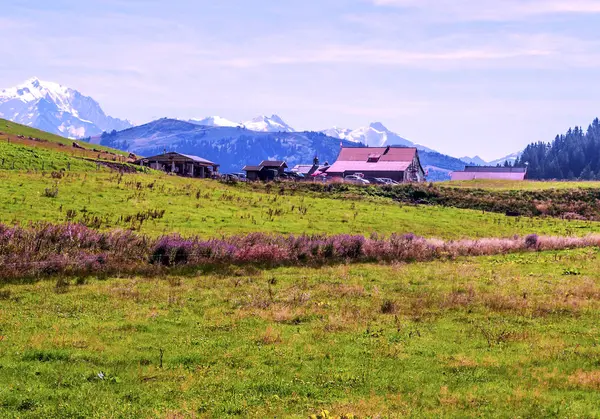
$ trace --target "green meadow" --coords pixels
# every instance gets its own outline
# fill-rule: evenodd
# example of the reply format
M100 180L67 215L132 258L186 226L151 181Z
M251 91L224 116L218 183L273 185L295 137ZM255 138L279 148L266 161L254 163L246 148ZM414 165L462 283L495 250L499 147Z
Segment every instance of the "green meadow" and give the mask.
M456 187L471 189L485 189L510 190L533 191L540 191L554 189L569 189L592 188L600 188L600 182L596 181L528 181L486 180L475 180L471 181L456 181L439 183L441 186Z
M155 235L177 232L183 235L198 235L206 237L239 234L258 231L288 234L318 233L325 234L347 233L368 235L374 232L382 234L405 233L448 239L471 237L505 237L530 234L559 235L583 235L600 231L600 224L584 221L571 221L552 218L511 218L501 214L436 206L401 205L390 199L336 194L300 192L294 190L293 185L285 184L254 190L248 184L226 185L215 181L187 179L163 175L121 174L114 172L99 172L93 171L66 172L63 177L57 178L50 172L32 172L0 171L0 222L9 224L45 221L57 223L69 221L82 222L90 226L103 229L130 228L146 234ZM139 222L135 215L154 210L165 210L163 218ZM56 196L47 196L47 190L56 192Z
M0 170L3 169L0 173L6 174L13 171L13 169L17 171L17 176L28 168L43 169L47 171L52 171L71 170L77 172L95 171L97 168L96 164L86 160L74 158L70 155L49 149L29 147L4 141L0 141Z
M0 138L8 136L19 136L37 138L51 143L60 144L71 147L74 142L78 144L82 147L90 149L93 148L100 150L109 151L117 154L126 156L128 153L118 150L98 145L92 145L84 141L68 139L63 137L10 121L0 118ZM41 147L34 147L37 149Z
M330 417L597 417L600 386L599 340L600 288L598 249L461 259L450 262L386 265L344 265L319 269L240 270L228 273L181 277L92 279L85 278L7 285L1 289L0 362L0 416L4 417L168 417L308 417L327 409Z
M599 248L550 252L533 252L410 264L343 264L318 268L284 268L228 267L221 270L187 269L182 277L165 270L151 278L121 276L109 278L57 276L0 283L0 417L15 418L178 418L263 417L322 418L467 417L597 417L600 386L600 299ZM356 188L316 191L289 183L256 185L179 178L156 173L122 174L56 150L0 142L0 157L16 164L0 168L0 224L13 224L78 222L99 230L126 229L153 236L174 233L212 237L260 232L287 234L377 234L408 233L445 239L523 236L528 234L578 236L600 232L597 222L550 218L509 217L499 213L429 205L408 205ZM550 190L598 187L598 183L478 182L441 184L473 190L464 196L493 198L493 191ZM0 120L0 131L13 135L41 136ZM37 170L19 170L19 163Z

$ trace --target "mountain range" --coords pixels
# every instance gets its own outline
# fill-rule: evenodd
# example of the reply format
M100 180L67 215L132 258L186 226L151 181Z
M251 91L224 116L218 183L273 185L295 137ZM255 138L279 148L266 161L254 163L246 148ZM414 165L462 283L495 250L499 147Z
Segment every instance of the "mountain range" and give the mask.
M263 160L285 160L290 168L297 164L311 163L316 155L323 162L333 163L338 157L341 142L344 147L359 147L363 145L356 142L328 136L321 132L290 132L280 131L274 132L250 130L242 126L210 126L173 119L164 118L118 132L106 133L91 138L92 143L128 151L140 155L149 156L163 153L165 150L200 156L220 164L222 172L239 172L245 164L258 164ZM429 180L448 180L450 171L463 169L466 164L458 159L431 151L420 150L422 165L429 171Z
M522 155L522 151L510 154L499 159L490 161L489 162L484 160L479 156L471 157L466 156L459 159L469 165L482 166L492 166L503 165L507 162L514 164L518 158Z
M242 127L255 132L295 132L295 130L285 122L277 115L273 115L270 117L261 115L249 121L237 123L225 118L218 116L213 116L200 119L191 119L187 122L202 126L215 127Z
M410 147L415 147L420 150L434 151L428 148L410 141L389 130L380 122L373 122L368 126L355 129L340 128L335 127L321 131L325 134L332 137L350 141L372 147L379 147L391 145L396 145Z
M414 143L406 139L391 131L380 122L373 122L369 126L352 129L333 127L320 132L330 137L374 147L380 147L390 145L395 145L409 147L415 147L421 150L430 151L434 151L426 147ZM270 117L264 116L260 116L250 121L240 123L232 122L231 120L218 116L213 116L200 119L192 119L187 121L198 125L214 127L243 127L249 130L259 132L298 132L277 115L273 115Z
M105 131L122 130L133 126L129 121L113 118L106 115L98 103L90 97L85 96L73 89L51 82L42 81L37 78L32 78L20 85L0 91L0 117L52 133L71 138L82 138L100 134Z
M185 121L165 118L135 127L128 121L107 116L95 100L73 89L54 83L33 78L20 85L0 91L0 117L70 138L86 138L91 142L113 147L141 155L161 154L165 149L199 155L220 163L222 171L238 171L246 164L256 164L265 159L286 160L290 166L311 162L316 154L323 161L333 162L337 157L341 143L346 146L400 146L415 147L419 149L424 167L428 170L430 180L447 180L451 171L463 169L465 164L479 164L486 163L481 159L456 159L410 141L391 131L380 122L374 122L367 126L353 129L335 127L318 132L309 131L298 132L277 115L259 116L251 120L239 123L219 116L215 116Z

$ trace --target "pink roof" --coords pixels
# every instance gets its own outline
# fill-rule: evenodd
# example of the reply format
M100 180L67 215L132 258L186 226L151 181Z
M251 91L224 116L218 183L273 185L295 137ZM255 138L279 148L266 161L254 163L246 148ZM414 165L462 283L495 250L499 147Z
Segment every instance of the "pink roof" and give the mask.
M525 179L526 173L508 173L486 172L462 172L459 171L451 173L451 181L463 181L484 179L495 180L508 180L521 181Z
M337 160L327 171L327 173L334 174L343 174L346 172L353 172L357 173L364 172L389 172L406 171L413 161L417 154L417 148L383 147L344 147L341 150Z
M417 148L390 147L389 150L385 147L357 147L355 148L349 147L342 148L337 160L338 162L343 161L361 161L366 162L371 157L378 154L381 155L379 162L393 161L396 162L412 162L417 152Z
M327 173L343 173L347 171L362 172L369 172L376 171L380 172L393 171L405 171L413 161L385 161L379 160L379 162L353 161L343 161L337 160L327 171Z

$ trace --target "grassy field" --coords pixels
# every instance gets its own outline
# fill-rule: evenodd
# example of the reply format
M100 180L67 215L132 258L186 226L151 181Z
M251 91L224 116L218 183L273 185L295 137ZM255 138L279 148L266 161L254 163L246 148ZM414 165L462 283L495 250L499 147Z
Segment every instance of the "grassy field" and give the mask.
M295 267L261 269L252 264L204 269L154 269L153 277L110 277L116 270L99 277L55 277L57 270L45 272L43 281L17 279L0 285L0 418L115 417L308 417L325 409L334 417L598 417L598 393L600 389L600 294L600 249L591 247L576 250L506 254L422 263L349 264L347 258L321 268ZM255 232L290 234L377 234L408 233L446 239L523 236L530 234L581 236L600 232L600 223L553 218L505 217L504 210L513 208L550 214L595 215L597 183L475 182L439 184L443 193L426 185L412 191L338 187L311 192L311 186L227 184L156 174L120 174L75 157L70 147L43 147L4 142L1 135L35 137L70 146L72 142L0 120L0 157L37 170L0 169L0 223L11 224L79 222L97 230L130 229L153 236L169 233L214 237ZM410 205L397 202L421 202L426 198L456 206L493 208L497 213L432 205ZM58 253L75 254L81 243L67 234L68 246L53 241ZM41 255L34 241L20 240L22 247ZM9 240L4 242L4 255L17 255ZM108 259L94 259L100 270Z
M353 414L359 417L438 416L461 417L596 417L600 387L599 344L600 286L598 248L573 251L500 256L410 265L346 265L322 269L283 269L181 278L89 280L49 282L5 286L1 289L0 362L0 416L4 417L307 417L325 408L335 416Z
M419 235L449 239L468 237L503 237L533 233L549 235L583 235L593 232L600 232L600 224L582 221L571 221L549 218L510 218L503 215L435 206L400 205L389 199L363 197L359 199L329 198L327 194L295 193L289 189L280 195L279 185L270 191L254 192L245 185L229 186L213 181L194 180L161 175L120 175L116 173L68 173L61 179L52 178L49 174L0 171L0 222L8 224L41 221L57 222L78 221L97 228L131 228L153 235L175 232L209 237L260 231L266 232L299 234L304 233L353 233L367 235L373 232L384 234L410 232ZM156 209L165 211L164 217L145 222L140 226L137 221L126 221L128 216ZM56 197L48 197L45 190L56 190Z
M600 188L600 182L596 181L515 181L493 180L475 180L471 181L461 181L443 182L439 183L440 186L457 187L472 189L481 189L514 190L521 190L530 191L556 189L568 189L591 188Z
M103 146L89 144L83 141L69 139L53 134L33 128L0 118L0 141L5 140L10 137L16 137L21 136L26 138L30 138L40 139L52 144L60 144L71 147L74 142L86 149L90 149L94 148L98 150L108 151L123 156L127 156L129 153ZM44 148L44 142L38 142L35 148Z
M0 169L9 170L17 170L32 169L52 171L65 170L69 170L81 172L86 171L94 171L98 167L92 162L72 157L71 155L49 149L29 147L17 144L0 141Z

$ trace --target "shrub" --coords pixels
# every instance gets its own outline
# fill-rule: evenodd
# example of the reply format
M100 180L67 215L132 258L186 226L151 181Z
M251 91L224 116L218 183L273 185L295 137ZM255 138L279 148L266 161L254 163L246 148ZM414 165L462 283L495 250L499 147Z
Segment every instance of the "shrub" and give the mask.
M529 249L536 249L538 245L538 235L534 234L529 234L525 239L525 247Z
M52 187L54 188L46 188L43 193L44 198L45 197L52 198L56 198L58 195L59 191L57 187Z
M395 302L390 300L386 300L382 303L381 308L381 313L386 314L395 314L397 311L397 306Z

